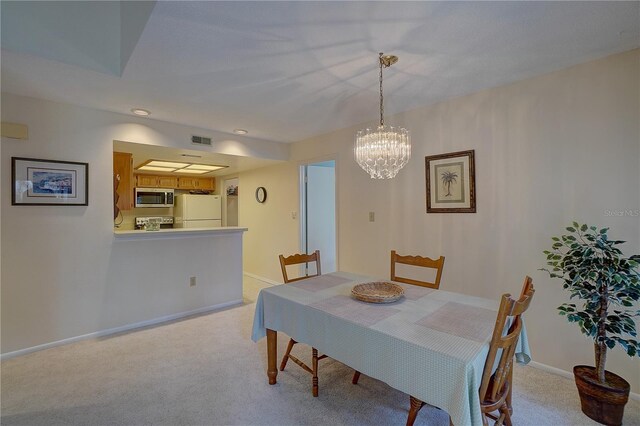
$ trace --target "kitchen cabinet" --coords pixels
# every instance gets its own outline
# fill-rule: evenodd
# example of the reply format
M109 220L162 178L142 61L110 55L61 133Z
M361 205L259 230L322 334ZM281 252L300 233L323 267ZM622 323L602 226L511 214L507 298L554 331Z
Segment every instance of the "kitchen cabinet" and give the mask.
M154 175L136 174L136 187L157 187L157 176Z
M176 176L166 175L135 174L135 186L143 188L166 188L190 190L200 190L215 191L215 178L211 177Z
M175 176L157 176L157 186L160 188L171 188L175 189L177 187L178 183L178 178Z
M158 175L136 174L136 187L149 188L177 188L178 183L178 179L176 176Z
M178 178L178 189L197 189L197 179L199 178L191 177L182 177L182 176Z
M133 173L133 161L131 153L113 152L113 169L114 177L119 176L119 180L116 190L114 184L114 191L119 195L116 205L121 211L130 210L133 208L133 184L134 180Z
M214 191L215 189L215 178L184 177L178 177L178 184L177 189L183 189L188 190L192 189Z
M215 189L215 178L199 178L198 181L198 189L214 191Z

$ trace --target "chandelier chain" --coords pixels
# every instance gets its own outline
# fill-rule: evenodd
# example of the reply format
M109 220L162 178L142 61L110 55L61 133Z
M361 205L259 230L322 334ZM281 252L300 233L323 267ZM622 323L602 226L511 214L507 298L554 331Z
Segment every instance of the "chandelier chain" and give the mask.
M384 113L383 104L383 53L381 52L379 53L380 71L379 77L380 89L380 126L384 126L383 111Z

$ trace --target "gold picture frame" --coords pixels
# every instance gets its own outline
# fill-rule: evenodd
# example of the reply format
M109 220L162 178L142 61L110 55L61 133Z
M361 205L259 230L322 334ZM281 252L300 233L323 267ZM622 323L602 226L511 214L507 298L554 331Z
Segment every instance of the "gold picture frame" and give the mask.
M426 191L426 213L476 213L475 169L474 150L456 152L425 157Z

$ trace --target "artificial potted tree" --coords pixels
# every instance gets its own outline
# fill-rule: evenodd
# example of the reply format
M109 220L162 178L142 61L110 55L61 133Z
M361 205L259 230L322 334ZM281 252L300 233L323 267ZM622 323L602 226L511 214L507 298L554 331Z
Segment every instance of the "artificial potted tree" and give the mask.
M582 306L567 302L558 308L560 315L566 316L569 322L577 323L582 333L594 339L595 357L595 367L580 365L574 367L574 376L581 400L582 411L589 417L602 424L621 425L630 388L629 383L621 377L605 370L607 350L621 345L631 357L640 356L640 344L637 340L636 327L634 320L640 313L637 309L637 303L640 298L640 275L638 271L640 255L633 255L626 258L617 246L625 241L610 240L607 235L608 228L601 229L574 222L572 226L566 228L569 234L554 238L551 251L545 251L549 268L544 270L552 277L563 280L563 286L570 294L570 299L581 299Z

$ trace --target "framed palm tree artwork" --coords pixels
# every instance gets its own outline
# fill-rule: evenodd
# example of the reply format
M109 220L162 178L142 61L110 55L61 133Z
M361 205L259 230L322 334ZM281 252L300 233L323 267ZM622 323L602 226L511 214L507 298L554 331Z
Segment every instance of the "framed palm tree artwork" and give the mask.
M426 213L476 213L475 173L474 150L463 151L425 157L426 185Z

